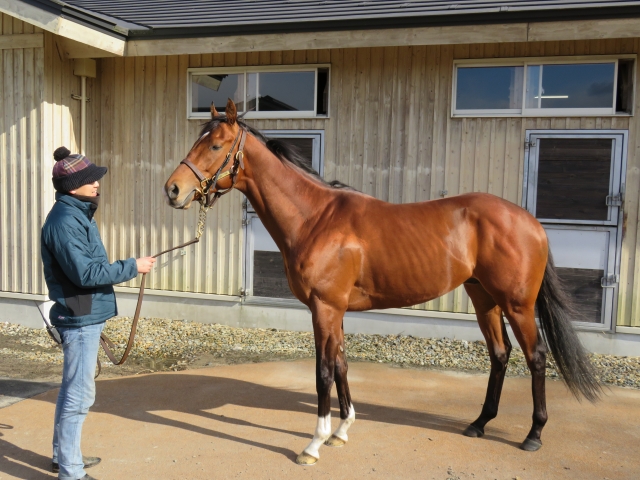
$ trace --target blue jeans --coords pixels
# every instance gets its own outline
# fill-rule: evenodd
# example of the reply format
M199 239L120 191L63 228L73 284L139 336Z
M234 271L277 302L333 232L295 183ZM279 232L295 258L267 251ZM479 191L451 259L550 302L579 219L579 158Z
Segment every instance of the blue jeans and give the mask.
M98 352L100 335L104 327L104 323L76 328L57 328L63 340L62 346L64 358L62 382L56 405L53 442L53 462L58 463L60 468L59 479L75 480L82 478L85 474L81 450L81 434L82 426L87 414L95 399L95 383L94 379Z

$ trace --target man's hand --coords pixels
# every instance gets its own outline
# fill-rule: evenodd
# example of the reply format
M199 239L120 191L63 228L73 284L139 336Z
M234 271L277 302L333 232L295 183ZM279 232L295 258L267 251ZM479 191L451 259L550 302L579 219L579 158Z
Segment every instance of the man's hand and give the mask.
M144 257L136 259L137 268L139 273L145 274L150 272L152 268L154 263L156 262L156 258L150 257Z

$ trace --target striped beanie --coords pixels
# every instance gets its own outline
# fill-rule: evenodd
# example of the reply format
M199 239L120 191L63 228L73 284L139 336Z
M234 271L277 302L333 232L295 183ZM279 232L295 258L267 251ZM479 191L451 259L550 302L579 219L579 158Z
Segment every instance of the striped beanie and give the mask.
M60 147L54 151L53 155L56 162L53 168L52 175L52 179L54 187L57 191L65 193L78 188L84 185L91 184L100 179L107 173L107 167L99 167L94 164L85 156L78 154L73 154L65 147Z

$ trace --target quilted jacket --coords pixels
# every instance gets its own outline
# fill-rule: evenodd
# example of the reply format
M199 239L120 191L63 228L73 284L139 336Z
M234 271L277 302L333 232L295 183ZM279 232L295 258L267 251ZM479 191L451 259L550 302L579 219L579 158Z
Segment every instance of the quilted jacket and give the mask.
M118 314L113 285L127 281L137 276L137 266L134 258L109 263L106 251L102 242L93 216L98 206L66 194L56 193L56 201L46 220L41 233L41 251L46 283L49 290L49 297L54 303L49 315L52 325L63 327L79 327L101 323Z

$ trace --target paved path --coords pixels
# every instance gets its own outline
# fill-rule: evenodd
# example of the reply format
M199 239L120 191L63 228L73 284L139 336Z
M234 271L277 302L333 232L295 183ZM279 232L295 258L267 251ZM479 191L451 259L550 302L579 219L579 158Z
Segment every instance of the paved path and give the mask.
M313 360L230 366L99 380L97 401L85 424L83 444L85 454L101 456L105 460L89 472L99 479L339 479L589 479L640 479L640 391L614 387L598 406L575 401L559 381L547 383L549 422L543 433L544 447L537 453L523 452L517 447L529 431L531 414L530 379L507 377L499 417L490 424L483 439L469 439L460 433L480 411L486 385L486 376L396 368L381 364L351 363L349 377L357 418L350 431L350 442L343 448L323 447L318 465L301 468L294 463L295 456L308 444L316 424L316 402ZM0 479L27 479L54 478L47 470L50 464L50 442L56 389L0 409ZM334 408L334 426L338 415Z

